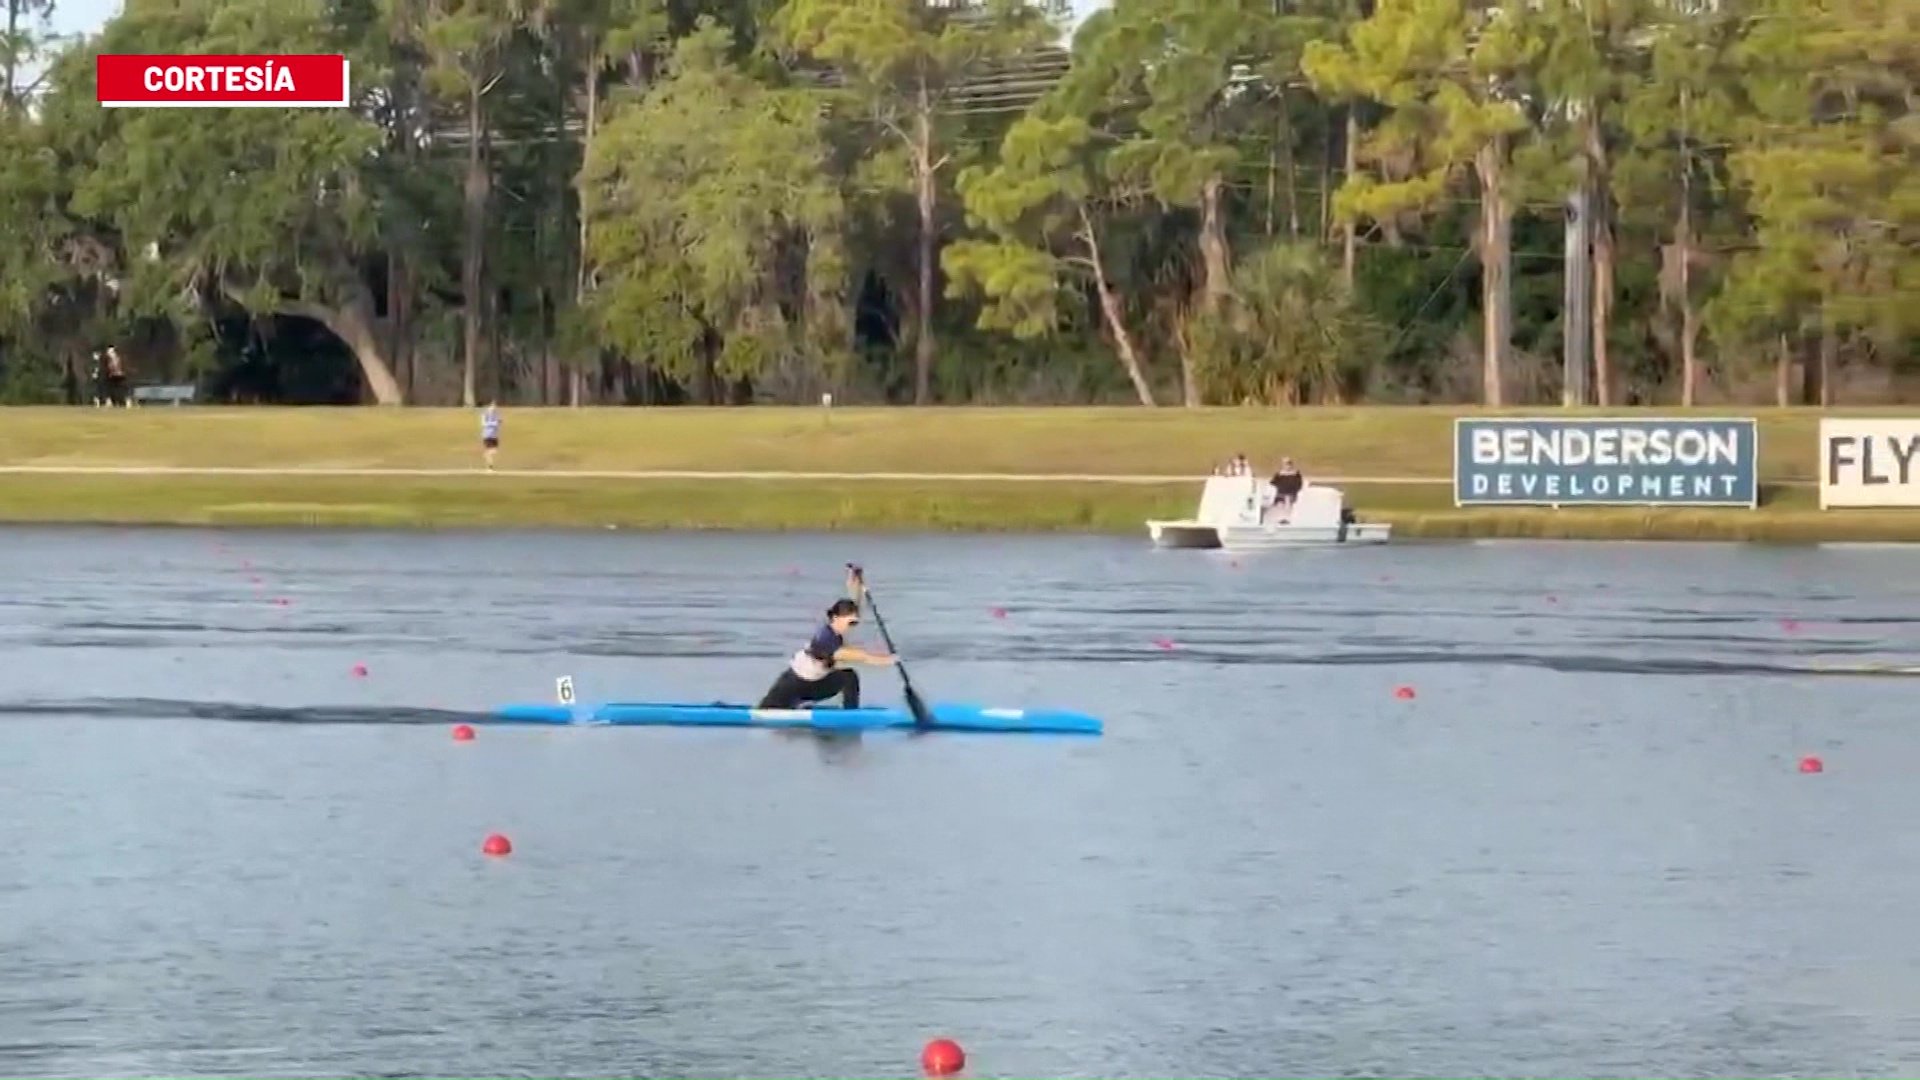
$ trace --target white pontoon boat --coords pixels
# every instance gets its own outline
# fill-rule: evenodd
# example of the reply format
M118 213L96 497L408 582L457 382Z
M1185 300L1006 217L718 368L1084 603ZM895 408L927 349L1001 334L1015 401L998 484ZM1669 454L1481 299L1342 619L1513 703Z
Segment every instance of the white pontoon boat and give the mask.
M1270 482L1260 478L1242 475L1208 477L1197 516L1190 520L1146 522L1155 546L1167 548L1220 548L1240 550L1347 544L1376 544L1388 541L1391 525L1357 522L1345 506L1342 492L1338 488L1309 484L1303 487L1291 506L1275 506Z

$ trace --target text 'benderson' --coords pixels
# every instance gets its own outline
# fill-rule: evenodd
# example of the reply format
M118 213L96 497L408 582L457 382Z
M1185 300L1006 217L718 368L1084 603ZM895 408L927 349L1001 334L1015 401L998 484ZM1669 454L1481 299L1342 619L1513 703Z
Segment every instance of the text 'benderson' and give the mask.
M1464 421L1456 493L1462 502L1750 504L1755 489L1753 429L1738 422L1645 421L1637 422L1475 420Z

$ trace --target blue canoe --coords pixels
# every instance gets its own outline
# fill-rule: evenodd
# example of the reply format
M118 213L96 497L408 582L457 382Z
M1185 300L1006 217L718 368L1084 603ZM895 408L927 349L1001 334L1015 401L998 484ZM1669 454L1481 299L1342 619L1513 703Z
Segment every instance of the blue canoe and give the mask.
M594 707L559 705L508 705L496 711L490 719L503 723L566 725L665 726L792 728L828 731L854 731L916 728L914 718L903 706L770 710L731 704L610 703ZM962 704L931 704L934 721L929 730L955 732L1096 735L1103 733L1102 720L1067 711L1006 709Z

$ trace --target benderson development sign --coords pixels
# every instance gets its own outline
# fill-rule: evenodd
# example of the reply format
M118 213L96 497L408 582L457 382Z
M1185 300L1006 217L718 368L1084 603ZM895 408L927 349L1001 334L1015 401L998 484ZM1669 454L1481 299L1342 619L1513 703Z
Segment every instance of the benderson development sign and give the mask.
M1610 505L1755 507L1758 503L1758 422L1749 418L1677 419L1599 418L1456 418L1453 488L1457 505Z
M1823 509L1846 507L1920 507L1920 419L1822 419L1820 427L1820 504Z

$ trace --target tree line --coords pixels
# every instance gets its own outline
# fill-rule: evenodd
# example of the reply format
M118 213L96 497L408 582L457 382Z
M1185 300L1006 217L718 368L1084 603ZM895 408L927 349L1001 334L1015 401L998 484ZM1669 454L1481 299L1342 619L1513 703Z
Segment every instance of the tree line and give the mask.
M700 402L1136 402L1142 405L1388 401L1601 404L1877 400L1898 396L1920 334L1920 8L1907 0L1117 0L1065 36L1063 11L1021 0L139 0L86 40L55 42L42 33L51 0L9 0L0 163L0 399L58 400L104 344L118 344L143 379L197 379L218 397L434 404ZM93 59L99 54L346 53L352 62L354 107L336 110L98 108Z

